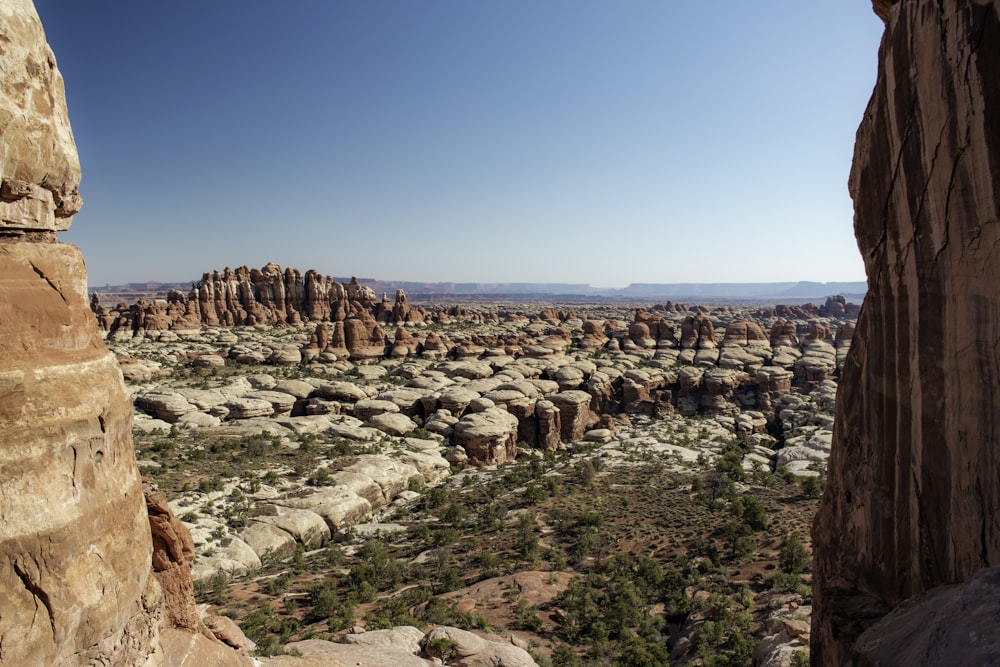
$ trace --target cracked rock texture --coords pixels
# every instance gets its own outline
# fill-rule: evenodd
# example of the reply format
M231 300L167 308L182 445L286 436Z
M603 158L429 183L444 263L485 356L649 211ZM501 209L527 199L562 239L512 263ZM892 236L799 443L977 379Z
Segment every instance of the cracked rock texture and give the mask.
M0 460L0 663L14 665L43 664L136 663L146 658L154 632L159 589L149 576L150 532L131 441L132 412L117 363L99 339L86 298L86 272L78 249L56 242L54 231L66 229L80 202L77 192L79 166L66 110L62 82L32 3L20 0L0 1L0 137L0 419L4 434Z
M849 188L855 203L855 231L868 273L869 289L842 374L827 490L813 530L814 564L813 664L846 664L858 634L908 597L942 584L960 582L1000 560L1000 360L1000 294L1000 46L1000 3L996 0L904 0L895 4L875 2L877 12L888 20L880 51L877 83L858 133Z
M0 229L5 237L32 230L57 231L68 229L73 215L83 204L78 193L80 167L66 109L63 84L53 53L46 43L39 18L30 0L4 0L0 5L1 44L0 62L3 84L0 88L0 135L3 139L3 149L0 153Z

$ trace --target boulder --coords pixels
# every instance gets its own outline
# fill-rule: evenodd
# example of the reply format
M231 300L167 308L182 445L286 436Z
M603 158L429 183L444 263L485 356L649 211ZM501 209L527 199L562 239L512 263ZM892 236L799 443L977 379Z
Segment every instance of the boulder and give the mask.
M465 450L470 463L484 465L498 464L515 458L517 450L517 435L518 423L517 418L505 411L497 408L489 408L479 412L468 414L457 422L454 426L453 442Z
M193 405L182 395L174 391L156 391L137 396L135 400L136 407L157 418L170 423L174 423L184 414L198 411L197 407Z
M237 420L250 419L258 417L268 417L272 415L274 411L272 404L268 401L261 399L242 397L229 399L224 405L228 410L228 418Z
M473 667L483 665L490 665L496 667L539 667L527 651L508 642L489 641L467 631L449 627L436 627L426 634L425 646L437 639L446 639L454 642L456 656L450 659L448 664L457 667Z
M246 543L263 559L270 556L287 557L294 553L296 540L290 533L270 523L252 522L242 531L240 537Z
M417 428L417 424L407 416L399 413L386 412L373 416L368 423L374 428L393 436L402 436L412 431Z
M292 536L307 548L317 548L330 540L332 535L325 521L316 513L302 509L284 507L274 504L265 504L254 507L254 520L260 523L269 524L279 528Z
M563 441L571 442L581 439L588 428L597 422L597 418L591 411L589 406L591 399L590 395L586 392L578 390L569 390L550 396L549 400L559 409L560 423L560 436Z
M873 667L885 665L993 665L1000 654L1000 625L996 622L1000 615L1000 566L981 570L966 583L940 586L907 600L860 635L852 650L852 664L861 667Z

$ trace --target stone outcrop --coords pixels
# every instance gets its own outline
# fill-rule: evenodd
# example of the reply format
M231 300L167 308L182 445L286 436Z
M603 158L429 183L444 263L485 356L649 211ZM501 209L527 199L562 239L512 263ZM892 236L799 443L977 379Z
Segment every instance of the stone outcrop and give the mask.
M3 139L3 150L0 156L0 227L3 237L38 237L38 232L54 232L68 229L74 215L83 204L78 192L80 178L80 166L67 112L62 78L53 53L46 43L40 21L31 3L26 0L7 0L0 8L0 19L3 23L4 47L0 55L3 86L0 90L0 135Z
M841 665L850 659L854 642L865 628L909 597L943 584L960 582L1000 560L1000 457L996 454L1000 433L1000 358L996 352L1000 334L1000 90L1000 3L995 0L905 0L895 3L875 2L876 10L886 20L876 85L857 136L850 188L855 204L855 231L868 274L869 288L841 377L828 484L813 531L814 567L813 664Z
M65 105L63 84L33 5L25 0L6 0L0 4L0 35L5 36L0 58L0 131L3 140L0 195L0 418L5 434L0 453L0 562L0 662L7 664L73 664L109 659L138 660L148 652L154 618L144 606L158 597L150 577L151 538L131 441L131 407L115 359L100 342L87 299L84 261L75 247L58 243L54 232L67 228L81 201L77 193L80 171Z
M259 269L251 269L246 266L203 274L202 279L194 284L188 295L172 289L165 300L141 300L131 305L123 303L111 309L104 306L97 295L92 298L91 307L102 330L113 336L129 337L151 331L179 331L218 326L296 324L302 322L327 322L364 321L368 339L378 324L422 322L427 316L426 310L410 306L402 289L396 292L394 303L390 304L385 296L379 302L370 288L360 285L354 277L346 285L312 270L304 272L270 263Z
M855 646L852 657L853 664L859 667L874 667L878 665L987 665L995 663L1000 652L1000 635L997 631L996 620L1000 615L1000 568L984 569L966 583L940 586L906 601L861 635Z
M454 443L464 448L470 463L488 465L493 465L514 459L517 452L517 437L518 423L517 418L505 411L497 408L489 408L480 412L468 414L454 425Z
M59 243L55 232L66 230L82 202L78 193L80 170L66 108L62 81L36 12L30 0L1 0L0 5L0 333L0 420L4 434L0 459L0 665L157 665L206 664L249 665L251 661L218 641L202 626L191 593L190 568L194 555L190 536L154 491L144 495L132 447L132 408L116 358L103 345L88 301L85 265L77 247ZM183 657L171 647L185 646Z

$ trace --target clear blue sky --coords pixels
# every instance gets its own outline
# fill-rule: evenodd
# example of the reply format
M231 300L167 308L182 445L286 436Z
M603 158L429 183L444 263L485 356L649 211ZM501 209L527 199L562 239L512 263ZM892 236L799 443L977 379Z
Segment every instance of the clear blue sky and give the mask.
M93 284L193 280L209 269L274 262L331 275L419 281L574 282L617 288L632 282L728 282L864 280L863 268L853 237L851 204L846 188L855 132L874 82L881 25L867 0L677 2L670 0L247 0L235 1L35 0L66 83L70 115L82 162L84 207L63 239L82 247Z

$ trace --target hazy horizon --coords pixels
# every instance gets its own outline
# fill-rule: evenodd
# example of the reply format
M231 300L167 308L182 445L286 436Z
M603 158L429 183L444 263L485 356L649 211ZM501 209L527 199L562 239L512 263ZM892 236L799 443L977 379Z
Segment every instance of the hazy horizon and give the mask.
M66 85L69 111L82 162L84 207L63 239L82 247L93 284L187 280L223 266L278 264L325 273L417 282L561 282L620 288L632 283L862 281L865 273L853 238L852 209L846 186L855 132L874 82L881 23L868 3L673 5L647 0L615 4L586 0L486 4L457 1L360 3L304 1L279 8L259 0L186 6L174 3L36 1Z

